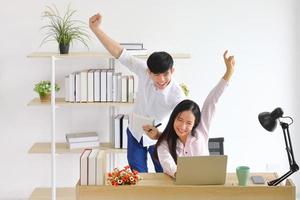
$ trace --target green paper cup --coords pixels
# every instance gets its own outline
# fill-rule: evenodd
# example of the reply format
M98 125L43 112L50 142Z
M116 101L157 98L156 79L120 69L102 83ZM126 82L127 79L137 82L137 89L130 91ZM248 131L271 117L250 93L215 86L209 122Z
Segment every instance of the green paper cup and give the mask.
M240 166L236 168L236 173L238 180L239 185L242 186L247 186L249 177L250 169L248 166Z

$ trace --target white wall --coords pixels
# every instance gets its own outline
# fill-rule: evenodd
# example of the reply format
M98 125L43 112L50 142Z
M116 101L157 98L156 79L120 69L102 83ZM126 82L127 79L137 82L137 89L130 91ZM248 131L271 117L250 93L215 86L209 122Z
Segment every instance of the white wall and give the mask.
M95 1L97 0L83 1L72 1L72 7L78 11L77 16L82 20L87 21L89 16L97 12L103 13L103 29L116 40L126 42L143 42L150 51L159 50L191 53L191 60L175 60L176 73L175 78L180 82L185 82L191 90L190 97L201 105L210 90L222 76L225 70L222 58L223 51L228 48L236 57L236 70L229 87L220 101L211 130L211 137L221 136L225 137L225 151L229 156L228 171L233 171L237 165L249 165L252 171L277 171L281 174L288 171L287 161L282 132L279 126L272 134L262 129L257 119L258 112L271 111L278 106L282 107L286 114L294 117L295 123L290 127L296 159L299 161L300 138L296 135L300 132L299 93L298 68L299 56L299 30L295 23L299 24L299 16L296 11L299 6L296 0L251 0L246 1L230 0L225 1L207 0L163 1L129 0L125 1L109 0ZM56 4L61 11L71 1L32 1L2 0L0 8L1 18L0 43L2 47L0 52L0 149L1 164L0 171L0 199L29 197L34 187L50 186L51 155L28 154L27 151L34 142L50 140L50 108L42 107L28 107L27 103L36 95L33 91L34 82L50 78L50 61L29 59L25 56L34 51L56 51L56 45L49 43L38 49L43 33L38 29L45 24L41 19L41 14L46 5ZM95 130L99 132L103 141L108 141L107 109L103 108L65 108L57 110L57 139L63 141L65 132ZM78 155L57 155L57 186L73 186L78 178ZM59 61L57 69L58 82L63 85L63 75L78 69L100 66L107 66L107 62L102 60L77 60L75 61ZM91 50L104 50L95 38L91 44ZM291 177L300 186L300 177L297 173ZM75 44L71 50L86 50L81 46ZM64 95L62 90L59 95Z

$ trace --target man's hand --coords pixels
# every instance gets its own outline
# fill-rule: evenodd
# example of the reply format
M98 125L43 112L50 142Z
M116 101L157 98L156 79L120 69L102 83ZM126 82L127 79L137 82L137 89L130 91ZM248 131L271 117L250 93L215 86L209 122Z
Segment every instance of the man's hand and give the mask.
M100 25L102 20L102 16L98 13L89 18L89 26L92 31L95 32L95 31L99 26Z
M157 128L153 126L149 125L145 125L144 124L143 129L151 139L156 140L159 138L160 134Z

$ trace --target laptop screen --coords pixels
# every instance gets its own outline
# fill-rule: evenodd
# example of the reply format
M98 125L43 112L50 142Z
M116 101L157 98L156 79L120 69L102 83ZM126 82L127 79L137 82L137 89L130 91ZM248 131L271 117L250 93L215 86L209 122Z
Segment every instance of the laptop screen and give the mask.
M209 156L200 156L182 157L178 157L177 162L176 184L187 185L220 185L224 184L226 179L227 161L227 155L213 155Z

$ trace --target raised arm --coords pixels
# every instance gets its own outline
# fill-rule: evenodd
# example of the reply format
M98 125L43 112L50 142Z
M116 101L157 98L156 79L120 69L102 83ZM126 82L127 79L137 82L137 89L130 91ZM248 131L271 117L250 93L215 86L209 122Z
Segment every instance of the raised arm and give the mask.
M234 71L234 67L235 63L234 56L228 56L228 50L226 50L223 55L225 66L226 64L226 71L224 75L217 85L213 88L207 97L203 105L201 112L201 120L199 125L196 129L196 134L200 137L204 136L206 140L207 139L209 138L209 132L210 124L215 112L216 106L217 103L228 83ZM200 136L199 133L203 133Z
M89 24L91 30L92 30L99 40L109 52L112 56L118 59L119 58L121 54L123 49L118 42L115 41L103 32L100 26L102 20L102 16L98 13L89 18Z

